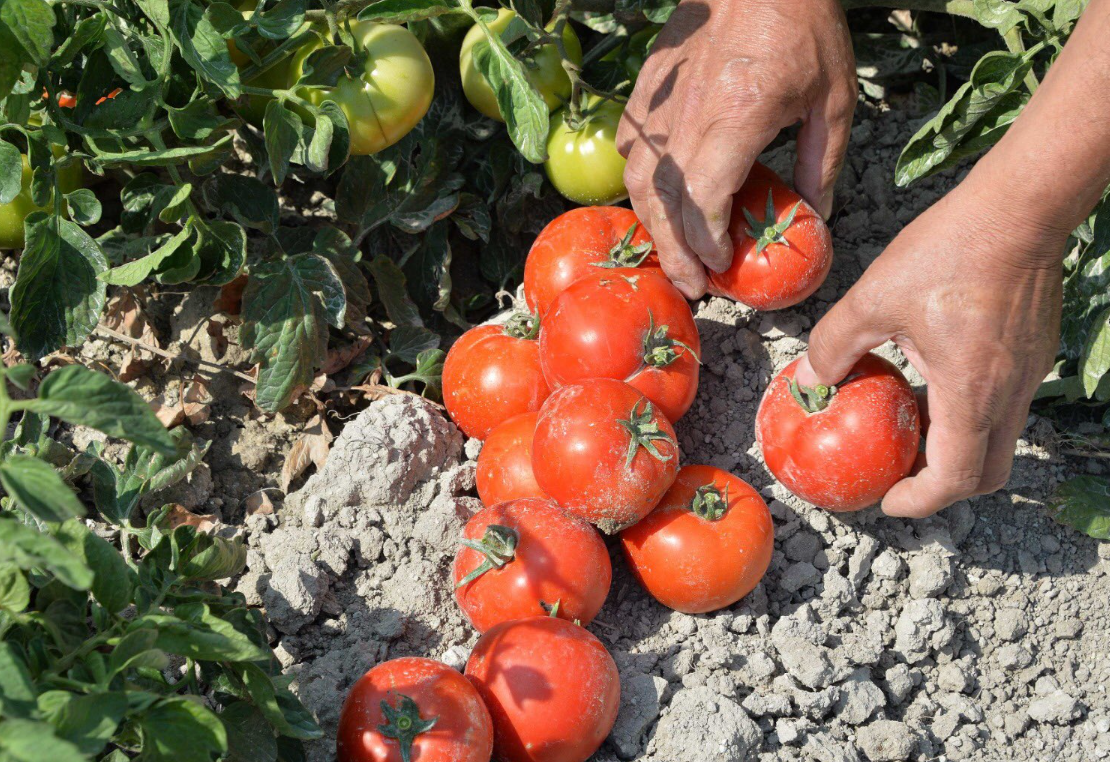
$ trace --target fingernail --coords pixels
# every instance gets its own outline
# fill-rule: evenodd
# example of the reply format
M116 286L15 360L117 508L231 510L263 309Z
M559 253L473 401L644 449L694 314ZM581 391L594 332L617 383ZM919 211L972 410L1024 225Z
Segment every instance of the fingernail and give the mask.
M822 197L819 203L818 212L826 219L830 218L832 213L834 201L834 189L829 189Z
M795 379L801 386L814 386L819 382L813 369L807 354L802 356L795 370Z

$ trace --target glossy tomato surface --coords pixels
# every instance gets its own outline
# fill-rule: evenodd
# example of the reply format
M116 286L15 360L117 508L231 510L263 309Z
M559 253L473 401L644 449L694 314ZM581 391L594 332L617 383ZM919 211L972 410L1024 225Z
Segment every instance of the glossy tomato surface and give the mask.
M610 379L592 379L564 387L550 396L541 409L533 443L533 469L540 488L565 509L589 521L609 534L643 519L674 481L678 469L679 449L671 424L640 391L621 381Z
M620 207L604 206L586 206L567 211L550 222L537 237L527 256L524 273L524 294L529 308L543 317L556 297L577 280L606 268L631 266L663 276L651 237L632 210Z
M585 629L559 618L537 617L504 623L493 628L479 638L466 667L466 676L475 684L492 714L495 734L494 759L500 762L584 762L595 752L613 727L619 706L620 682L615 663L600 641Z
M753 590L767 570L774 548L774 527L768 507L757 491L744 481L718 468L696 465L681 468L675 482L652 512L637 524L621 532L621 542L625 557L641 585L664 606L687 613L705 613L732 605Z
M538 410L551 392L540 367L539 342L532 338L520 338L510 334L504 325L482 325L469 330L454 343L445 360L442 378L444 403L451 418L468 436L483 439L500 423L516 415Z
M531 463L532 446L538 415L537 411L517 415L496 426L485 439L476 464L477 491L483 503L488 506L524 497L547 498L536 482Z
M733 201L730 230L734 251L732 265L723 273L708 271L710 293L734 299L759 310L776 310L797 304L815 292L824 281L831 267L833 250L831 234L825 221L815 210L768 168L756 163L744 185ZM768 195L772 198L772 209L768 215Z
M379 664L362 676L351 689L341 709L337 735L337 754L339 762L402 762L402 752L398 738L380 727L391 723L381 703L386 702L392 711L412 709L406 698L415 704L416 722L436 721L431 727L415 736L411 745L410 762L488 762L492 751L492 724L490 714L474 686L460 673L441 663L426 658L399 658Z
M541 363L545 378L553 389L592 378L610 378L624 381L644 393L672 423L686 413L696 396L700 367L700 339L690 307L680 292L666 278L646 271L623 269L601 269L578 280L557 297L543 320L540 338Z
M789 387L799 361L794 361L772 380L761 402L756 421L756 435L770 473L796 495L813 504L834 511L860 510L879 501L889 489L908 474L917 455L920 438L920 417L913 390L899 370L888 361L869 352L855 364L846 379L838 385L826 409L809 413L793 396Z
M511 551L494 556L501 565L485 571L469 582L458 585L487 561L487 556L472 547L462 546L456 555L453 570L456 599L473 626L482 633L503 622L534 616L543 616L556 606L556 616L587 625L601 608L608 593L612 574L608 552L598 532L587 522L566 512L548 500L525 498L485 508L472 517L464 529L464 539L480 543L493 526L495 532L510 531L515 546Z
M585 205L604 205L617 203L629 196L623 178L626 162L615 146L617 129L624 111L624 104L614 101L602 101L599 97L590 95L586 100L586 109L589 113L576 122L569 108L563 107L553 117L547 143L548 158L544 164L546 173L553 186L568 200Z

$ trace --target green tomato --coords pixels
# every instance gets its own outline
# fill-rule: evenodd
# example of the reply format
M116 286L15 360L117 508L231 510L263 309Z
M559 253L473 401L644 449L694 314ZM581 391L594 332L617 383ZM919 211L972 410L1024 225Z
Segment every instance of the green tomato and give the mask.
M24 220L32 213L38 211L48 211L50 209L38 206L32 201L31 190L32 171L26 154L22 156L23 166L20 193L9 203L0 205L0 250L22 249L25 242ZM59 174L59 185L63 193L68 193L83 186L83 171L80 163L72 163L63 168ZM53 146L54 156L61 156L64 150L59 146Z
M337 103L348 120L351 140L350 152L354 155L370 155L393 145L411 131L427 112L432 100L434 88L434 74L429 57L417 38L403 26L356 21L351 28L352 34L368 54L364 75L357 80L341 75L335 88L301 87L297 93L318 107L327 100ZM321 46L323 42L304 45L293 57L293 82L301 77L305 61L312 52Z
M630 36L623 45L602 56L602 61L611 62L619 62L629 80L634 83L638 77L644 63L662 27L657 25L651 25Z
M481 113L498 121L504 121L499 109L495 92L488 81L478 69L472 54L474 46L486 36L477 23L469 31L463 41L460 57L460 75L464 92L469 102ZM563 65L556 45L544 45L524 68L528 78L537 89L551 111L558 107L571 95L571 84ZM581 42L568 22L563 28L562 41L568 56L576 65L582 62ZM487 24L491 31L503 35L516 15L513 11L502 9L494 20Z
M292 56L289 56L244 83L250 86L274 89L287 89L294 84ZM266 107L272 98L268 96L249 95L241 97L236 106L237 113L254 126L261 130ZM240 50L234 39L228 39L227 44L231 59L241 71L253 63L246 53ZM254 0L237 4L244 18L248 18L253 14ZM260 56L264 56L276 47L271 41L257 51Z
M572 125L569 108L563 107L553 119L547 145L548 158L544 165L548 177L557 190L569 200L584 205L610 205L627 198L628 194L623 178L626 161L617 151L615 145L617 130L625 105L615 101L602 101L599 97L590 95L586 100L580 125Z

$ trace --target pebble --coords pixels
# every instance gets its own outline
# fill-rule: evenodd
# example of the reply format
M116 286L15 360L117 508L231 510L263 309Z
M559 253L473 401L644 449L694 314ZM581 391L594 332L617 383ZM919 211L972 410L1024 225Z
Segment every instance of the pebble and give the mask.
M821 542L817 535L807 531L798 531L785 542L783 549L787 558L796 562L808 562L812 563L817 553L821 548Z
M905 570L906 564L894 551L887 549L882 552L872 563L872 573L880 578L896 580L902 576Z
M897 664L886 671L885 678L887 693L892 703L896 705L901 704L908 696L914 685L908 665L902 664Z
M806 562L801 562L790 565L780 579L780 585L783 590L792 593L796 592L805 587L815 585L821 578L820 573L812 563Z
M886 705L886 699L882 691L870 680L870 669L862 668L854 671L841 686L841 697L837 705L837 711L838 717L851 725L859 725L867 721L875 711Z
M1028 632L1028 618L1024 611L1014 608L1003 608L995 615L995 631L1000 639L1010 642L1019 640Z
M946 690L961 693L968 691L974 683L975 677L973 672L969 665L958 662L950 662L940 667L937 682L938 686Z
M916 738L913 732L905 723L888 720L879 720L860 729L857 739L860 748L871 762L903 762L908 759L914 750Z
M951 583L953 574L951 562L948 558L934 553L928 553L915 556L909 561L909 575L910 595L914 598L934 598L940 595Z
M950 642L954 634L954 628L951 623L947 622L943 605L937 599L919 599L909 601L903 609L895 625L896 638L894 648L907 662L915 663L926 658L932 650L942 648Z
M785 670L790 675L809 688L816 690L829 685L835 674L833 665L829 657L828 649L796 636L785 636L775 640Z
M704 687L682 689L672 699L667 711L659 721L653 740L656 756L669 762L702 762L706 759L745 759L757 753L762 743L762 732L739 704Z
M1000 648L996 652L996 657L999 664L1002 668L1010 671L1014 671L1025 668L1031 664L1033 659L1032 654L1024 647L1019 644L1010 643Z
M1079 718L1083 710L1079 701L1063 691L1057 690L1048 695L1038 698L1030 704L1028 712L1030 719L1037 722L1063 725Z

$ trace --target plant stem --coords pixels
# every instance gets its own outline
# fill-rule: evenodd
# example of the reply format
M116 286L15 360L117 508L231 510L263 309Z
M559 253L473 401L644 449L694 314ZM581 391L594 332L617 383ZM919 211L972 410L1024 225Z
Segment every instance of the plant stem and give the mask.
M124 342L172 361L183 360L194 363L202 367L211 368L217 372L229 373L252 384L256 383L256 379L245 373L222 365L201 359L194 359L186 358L182 355L176 355L167 351L116 331L103 325L98 325L96 331L116 340Z
M1013 27L1002 35L1009 51L1015 54L1025 54L1027 50L1019 27ZM1024 80L1026 85L1031 93L1035 92L1039 85L1039 81L1034 71L1031 68Z

